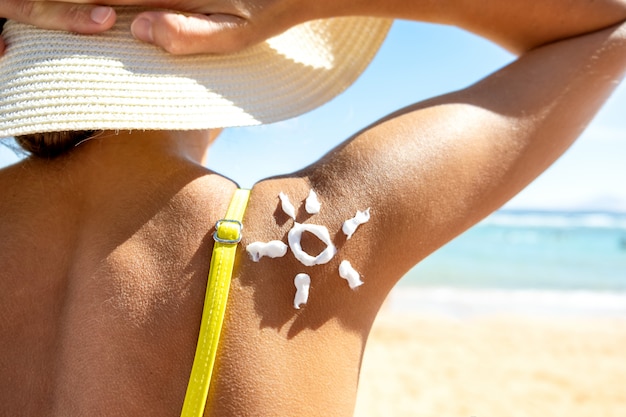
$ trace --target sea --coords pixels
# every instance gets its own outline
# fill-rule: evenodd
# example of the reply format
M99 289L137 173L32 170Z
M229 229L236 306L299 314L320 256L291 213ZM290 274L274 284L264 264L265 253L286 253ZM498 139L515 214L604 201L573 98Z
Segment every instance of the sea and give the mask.
M626 318L626 212L577 212L502 210L493 214L421 262L402 279L390 296L387 307L396 310L406 310L457 317L502 314L515 314L549 316L609 316Z

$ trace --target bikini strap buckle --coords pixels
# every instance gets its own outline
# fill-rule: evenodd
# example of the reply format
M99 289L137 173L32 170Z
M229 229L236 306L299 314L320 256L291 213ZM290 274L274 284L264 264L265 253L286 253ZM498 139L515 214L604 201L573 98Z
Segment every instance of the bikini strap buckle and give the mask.
M243 225L240 221L236 220L226 219L222 219L217 221L215 227L215 231L213 235L214 240L219 243L228 244L236 244L240 242L242 238L242 233Z

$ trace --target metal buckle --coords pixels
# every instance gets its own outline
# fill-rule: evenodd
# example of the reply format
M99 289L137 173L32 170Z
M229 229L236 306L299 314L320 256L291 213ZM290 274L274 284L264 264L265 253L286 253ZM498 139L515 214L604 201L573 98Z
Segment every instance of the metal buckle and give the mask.
M215 227L215 231L213 235L214 240L219 243L230 244L236 244L240 242L242 238L242 232L243 226L241 222L237 220L226 219L222 219L217 221ZM219 228L224 223L228 223L236 225L238 229L237 239L223 239L218 236Z

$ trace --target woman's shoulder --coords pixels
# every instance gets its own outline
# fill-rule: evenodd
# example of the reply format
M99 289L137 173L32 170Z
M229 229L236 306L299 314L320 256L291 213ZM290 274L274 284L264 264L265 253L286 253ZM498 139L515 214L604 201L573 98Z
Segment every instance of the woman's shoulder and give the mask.
M253 187L244 223L244 237L241 244L246 260L241 265L242 277L257 289L257 295L266 290L268 299L282 293L280 301L287 311L295 312L301 303L306 306L308 316L314 317L313 311L319 312L321 316L328 318L328 314L342 315L338 312L354 301L353 313L367 309L382 301L402 273L389 267L393 260L381 253L377 253L380 232L377 225L384 214L367 199L350 198L337 190L318 186L307 176L276 178L260 182ZM305 294L310 286L310 300ZM344 317L348 321L355 319Z

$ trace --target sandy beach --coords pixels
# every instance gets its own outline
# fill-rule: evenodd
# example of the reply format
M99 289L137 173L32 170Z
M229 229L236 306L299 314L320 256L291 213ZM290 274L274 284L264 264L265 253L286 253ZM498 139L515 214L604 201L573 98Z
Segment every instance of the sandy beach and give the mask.
M488 314L457 316L394 308L386 308L379 316L370 336L364 359L355 417L393 416L458 417L539 417L556 416L579 417L585 416L626 417L626 315L590 315L526 314L518 309L512 313L501 309Z

